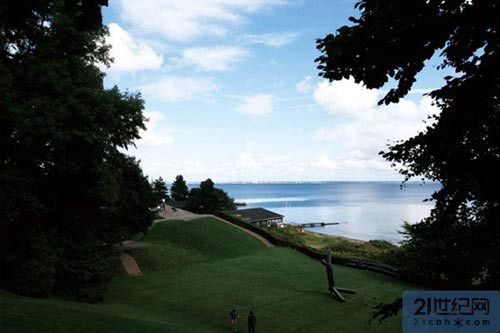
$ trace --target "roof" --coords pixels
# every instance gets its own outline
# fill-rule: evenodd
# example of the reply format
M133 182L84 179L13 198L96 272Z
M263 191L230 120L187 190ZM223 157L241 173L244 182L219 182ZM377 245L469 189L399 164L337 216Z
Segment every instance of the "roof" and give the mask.
M251 208L249 209L240 209L228 211L224 212L230 215L241 219L247 222L256 222L268 220L273 219L282 219L284 216L274 212L268 210L263 208Z

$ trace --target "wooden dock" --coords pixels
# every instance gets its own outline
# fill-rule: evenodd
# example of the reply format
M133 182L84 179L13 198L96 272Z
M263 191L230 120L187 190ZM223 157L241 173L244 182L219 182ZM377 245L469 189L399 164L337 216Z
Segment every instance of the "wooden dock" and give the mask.
M303 223L298 225L304 228L323 227L328 225L332 225L347 224L347 222L312 222L308 223Z

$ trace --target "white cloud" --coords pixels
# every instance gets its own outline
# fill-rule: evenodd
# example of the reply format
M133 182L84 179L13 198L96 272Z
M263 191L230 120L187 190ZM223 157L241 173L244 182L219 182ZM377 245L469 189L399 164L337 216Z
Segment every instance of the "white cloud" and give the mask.
M120 0L123 18L141 30L158 33L169 39L184 41L203 36L224 36L230 28L245 22L245 16L252 13L270 9L276 6L286 4L287 0L167 0Z
M377 102L381 96L377 90L369 90L349 80L344 80L332 85L324 82L317 85L314 92L315 100L333 115L348 115L349 118L318 129L312 134L317 141L328 141L335 142L337 146L347 151L355 150L373 156L386 147L387 142L409 138L424 129L426 125L423 121L430 115L438 113L439 109L431 104L431 97L423 97L417 102L410 100L402 100L397 104L377 106Z
M432 105L429 97L421 99L418 103L406 100L400 101L398 105L383 106L366 110L364 114L360 114L349 121L338 123L333 126L322 127L315 131L313 135L316 140L336 142L336 144L349 150L357 149L367 153L375 154L379 151L385 149L388 140L392 141L405 139L415 135L420 131L425 129L426 124L422 121L427 119L427 115L436 114L439 110Z
M338 168L338 163L330 158L327 154L323 152L317 158L312 161L311 162L311 166L319 168L325 168L323 169L333 170Z
M286 180L304 173L303 163L296 161L298 163L292 163L291 157L287 155L273 154L274 155L258 154L248 150L246 150L233 158L227 160L235 162L229 162L223 163L212 169L215 179L223 181L231 181L238 180L249 181L262 180L267 181Z
M434 90L436 88L412 88L408 93L408 95L421 95L426 94ZM385 94L389 92L389 90L387 89L380 89L379 92Z
M149 120L146 124L147 129L140 132L141 139L137 141L137 147L144 147L159 146L173 143L174 139L170 132L164 124L165 116L163 113L155 111L144 112L146 118Z
M301 93L307 93L312 90L313 86L312 88L311 82L312 78L311 76L305 76L307 77L303 80L297 83L296 86L297 91Z
M312 159L309 164L308 169L311 174L318 175L320 179L351 180L394 180L397 176L396 172L390 167L389 163L378 156L372 156L360 154L356 151L346 156L337 156L333 157L325 152L320 153L317 157Z
M389 163L378 157L359 156L339 157L334 157L325 152L314 155L309 158L302 158L298 155L268 154L262 154L249 151L245 151L234 156L227 156L224 160L228 162L215 161L187 160L188 159L168 160L163 167L159 168L163 172L157 175L166 175L168 180L180 172L191 180L201 180L209 177L216 181L254 181L321 180L393 180L398 178L397 173L389 167ZM174 167L177 171L167 171Z
M238 112L254 116L269 116L273 112L274 96L269 94L259 94L255 95L248 96L243 98L242 103L237 109Z
M280 33L276 33L254 34L249 34L245 35L245 39L248 43L253 44L264 44L270 46L276 47L280 47L291 43L296 40L299 34L296 32L284 32Z
M263 169L262 168L263 164L259 161L256 160L252 153L246 152L242 152L238 157L235 163L235 167L239 170L242 171L246 170L251 169L258 171Z
M218 89L218 88L211 78L201 77L166 77L155 82L149 83L139 87L139 90L146 94L150 95L160 101L169 103L172 102L178 102L200 97L205 97Z
M190 48L183 51L183 57L181 60L182 63L194 65L196 70L209 71L226 71L232 69L238 63L249 57L249 52L243 48L235 46L218 46L216 47L202 47Z
M332 158L325 152L321 152L319 156L310 162L310 167L326 170L335 171L341 173L359 170L373 169L388 170L389 168L387 162L375 157L371 157L354 152L353 152L352 156ZM349 177L349 173L343 175Z
M138 154L141 161L141 165L145 173L152 179L154 179L160 176L169 181L173 181L176 175L182 174L189 182L203 180L214 176L207 173L207 164L200 160L189 158L174 158L174 159L163 150L155 149L157 150L150 151L145 154L146 150L141 151L142 154Z
M397 174L386 161L377 156L369 156L354 152L348 156L341 156L325 152L317 153L298 152L292 151L288 154L284 154L277 151L270 153L261 152L263 147L253 147L243 144L243 151L238 153L227 153L209 158L195 151L187 151L180 154L174 150L170 154L165 154L165 148L161 146L138 150L138 156L143 162L145 172L154 178L161 176L167 179L174 179L175 175L182 174L190 181L196 181L203 180L209 177L216 181L264 181L297 180L391 180L398 179ZM176 145L182 145L181 139Z
M367 89L360 84L356 84L352 78L348 80L343 80L330 83L326 80L321 82L315 87L314 94L314 98L317 103L327 109L332 115L356 115L371 110L378 101L378 91L374 89Z
M155 52L151 47L140 41L135 39L119 25L115 23L111 23L108 25L110 34L105 41L111 46L110 55L114 60L109 70L110 71L133 71L149 69L156 69L160 68L163 62L163 57Z

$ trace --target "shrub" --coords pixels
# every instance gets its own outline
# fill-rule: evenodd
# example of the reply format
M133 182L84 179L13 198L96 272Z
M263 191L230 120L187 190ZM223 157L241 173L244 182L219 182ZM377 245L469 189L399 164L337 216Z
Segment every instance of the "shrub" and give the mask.
M64 242L65 253L61 258L61 262L58 270L56 283L59 290L75 297L78 301L94 303L102 301L102 293L105 287L106 282L110 281L114 267L114 258L109 247L98 240L90 237L77 237L79 238L66 239Z
M0 265L2 265L2 279L8 288L18 293L30 296L44 296L49 295L55 282L55 278L57 262L57 251L49 245L46 235L38 230L29 230L25 232L25 238L26 242L21 243L15 242L3 244L1 254Z

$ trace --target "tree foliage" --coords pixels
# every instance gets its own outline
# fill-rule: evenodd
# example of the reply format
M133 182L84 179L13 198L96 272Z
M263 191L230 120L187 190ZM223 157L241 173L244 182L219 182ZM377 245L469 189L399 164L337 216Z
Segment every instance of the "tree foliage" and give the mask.
M178 201L186 201L188 198L189 194L189 190L185 180L184 179L182 175L177 175L174 181L171 186L170 190L171 194L173 200Z
M144 128L143 101L138 93L120 92L118 88L104 89L103 75L95 64L109 64L108 49L104 41L107 30L102 23L101 6L106 5L107 0L39 0L21 1L5 0L0 3L0 125L0 265L1 269L0 286L23 293L40 295L65 290L85 301L97 301L110 267L110 245L128 234L143 230L151 223L149 210L151 190L149 183L135 160L122 154L118 149L129 147L139 136L139 130Z
M500 34L500 4L496 1L420 0L408 1L384 0L360 0L355 6L362 12L359 18L349 18L353 25L340 27L337 32L317 41L317 46L322 54L316 59L321 76L333 81L351 77L357 82L362 82L369 88L381 88L392 79L397 83L379 103L396 103L410 91L417 75L436 52L440 52L442 62L438 69L451 68L455 75L445 77L445 85L429 93L440 110L440 114L433 117L425 130L406 140L392 144L382 154L387 160L400 167L400 173L407 179L418 177L441 182L442 188L431 196L436 204L429 217L417 224L405 226L406 237L403 246L402 268L407 275L437 286L449 288L470 288L480 286L500 287L500 281L500 135Z
M168 188L165 182L162 177L160 177L152 182L152 187L155 203L156 206L164 200L169 200L168 192Z
M211 179L201 182L199 188L195 188L191 189L188 200L188 210L199 213L211 213L222 210L232 210L237 208L233 200L224 190L216 188L215 185Z
M143 173L138 161L133 157L127 156L123 154L115 152L109 162L108 171L111 175L114 184L106 187L108 189L113 188L115 192L112 193L113 201L110 206L106 209L106 220L110 221L111 225L118 226L118 232L115 231L113 235L113 241L117 241L136 233L141 232L145 233L148 229L154 217L154 213L150 212L150 208L157 204L154 192L147 178Z

